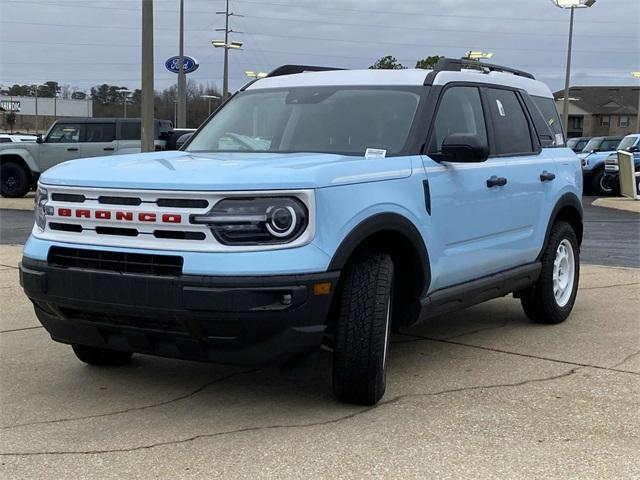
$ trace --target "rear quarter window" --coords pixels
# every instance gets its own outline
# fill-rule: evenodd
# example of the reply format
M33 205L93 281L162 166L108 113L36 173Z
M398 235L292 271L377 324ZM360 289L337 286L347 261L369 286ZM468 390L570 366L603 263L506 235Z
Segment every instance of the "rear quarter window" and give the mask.
M141 140L141 122L122 122L120 125L120 140Z
M534 102L540 111L545 121L556 137L556 145L564 145L562 124L561 123L554 99L550 98L535 96L531 96Z

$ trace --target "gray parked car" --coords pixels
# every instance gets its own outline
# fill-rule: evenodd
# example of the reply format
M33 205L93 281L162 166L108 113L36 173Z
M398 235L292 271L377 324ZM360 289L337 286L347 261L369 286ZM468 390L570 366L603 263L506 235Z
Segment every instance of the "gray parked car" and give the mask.
M53 166L68 160L117 154L141 153L141 120L134 118L75 118L55 121L43 138L39 136L37 142L3 143L0 147L0 194L5 197L22 197L34 186L41 173ZM173 131L172 122L165 120L155 120L155 151L164 150L168 139Z

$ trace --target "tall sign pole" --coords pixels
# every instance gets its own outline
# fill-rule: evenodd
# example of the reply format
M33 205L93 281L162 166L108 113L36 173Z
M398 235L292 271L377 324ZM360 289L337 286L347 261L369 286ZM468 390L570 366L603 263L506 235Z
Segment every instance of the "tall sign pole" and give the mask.
M178 74L177 93L177 128L186 128L186 77L184 69L184 0L180 0L179 31L179 57L178 66L179 70Z
M141 104L141 146L142 152L149 152L154 151L154 72L153 45L153 0L142 0L142 58L141 81L142 85Z

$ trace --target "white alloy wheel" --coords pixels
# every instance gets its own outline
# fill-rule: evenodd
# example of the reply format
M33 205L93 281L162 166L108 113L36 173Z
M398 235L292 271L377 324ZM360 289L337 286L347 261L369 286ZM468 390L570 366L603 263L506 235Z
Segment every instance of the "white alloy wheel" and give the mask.
M564 307L568 302L572 295L573 291L575 272L575 260L573 248L569 240L564 238L558 246L553 266L553 291L556 302L560 307Z

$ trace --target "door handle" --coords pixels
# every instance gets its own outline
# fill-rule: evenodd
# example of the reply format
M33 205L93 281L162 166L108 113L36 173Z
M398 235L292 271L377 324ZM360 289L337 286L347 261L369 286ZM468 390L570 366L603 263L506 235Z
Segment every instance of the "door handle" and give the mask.
M556 175L552 173L545 170L542 173L540 176L540 181L544 182L549 181L553 181L556 177Z
M487 179L486 183L488 188L491 188L495 186L503 186L507 184L507 179L503 177L498 177L494 175L488 179Z
M114 147L106 147L105 146L104 151L114 151Z
M78 151L78 148L72 147L68 148L67 147L67 151Z

